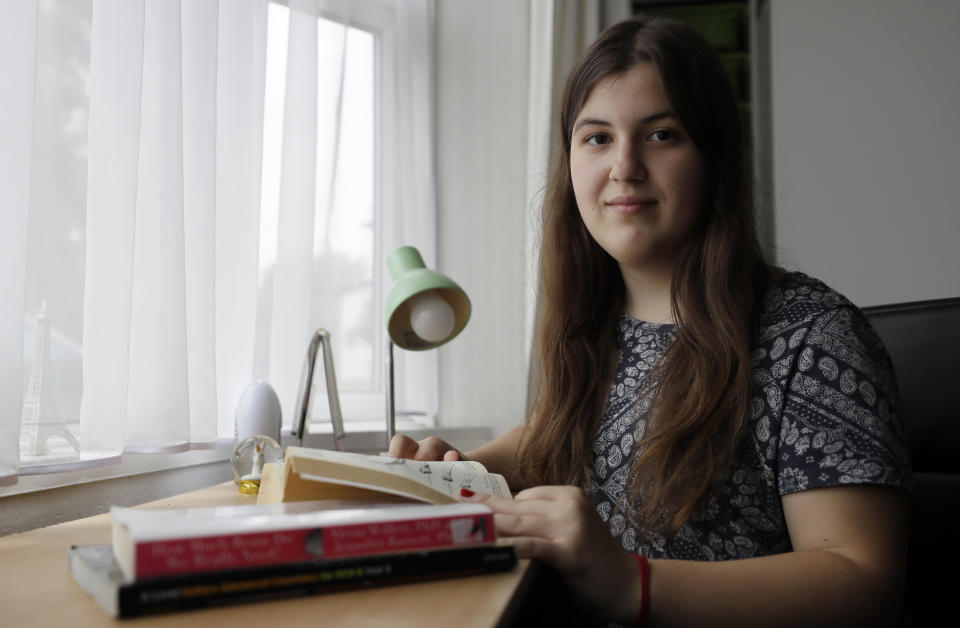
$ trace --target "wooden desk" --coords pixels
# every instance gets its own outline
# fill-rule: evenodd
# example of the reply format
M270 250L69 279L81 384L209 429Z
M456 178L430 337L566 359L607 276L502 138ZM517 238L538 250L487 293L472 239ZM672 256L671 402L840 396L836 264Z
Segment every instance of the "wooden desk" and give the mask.
M449 626L457 628L509 625L531 580L533 570L528 560L522 560L518 568L510 572L399 585L165 614L123 621L146 626L266 626L273 628L292 626ZM69 626L73 628L116 624L73 579L67 569L67 549L74 544L109 544L110 536L110 515L105 514L0 538L0 624L11 627L48 626ZM149 503L143 507L174 508L209 505L255 503L255 497L241 495L231 482Z

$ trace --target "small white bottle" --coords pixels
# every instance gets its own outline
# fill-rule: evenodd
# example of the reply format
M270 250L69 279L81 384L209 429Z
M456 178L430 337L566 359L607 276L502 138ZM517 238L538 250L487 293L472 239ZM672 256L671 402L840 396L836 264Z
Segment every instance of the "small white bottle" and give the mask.
M238 401L235 416L235 436L238 442L252 436L262 435L267 436L280 443L282 413L278 396L270 384L260 379L250 384L241 395Z

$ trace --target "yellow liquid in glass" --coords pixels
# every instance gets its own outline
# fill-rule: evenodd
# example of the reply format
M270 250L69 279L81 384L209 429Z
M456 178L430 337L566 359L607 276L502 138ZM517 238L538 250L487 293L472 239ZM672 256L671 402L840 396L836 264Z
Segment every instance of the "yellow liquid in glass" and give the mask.
M256 480L242 480L238 482L238 487L240 492L244 494L258 494L260 489L260 480L258 479Z

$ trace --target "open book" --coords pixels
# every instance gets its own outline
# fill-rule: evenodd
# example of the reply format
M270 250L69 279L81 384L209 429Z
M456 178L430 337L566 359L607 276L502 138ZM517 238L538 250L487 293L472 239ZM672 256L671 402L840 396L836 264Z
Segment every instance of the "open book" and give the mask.
M291 446L287 448L283 463L268 463L263 467L258 504L296 501L334 499L360 499L384 501L416 501L439 504L458 502L461 489L466 488L473 491L510 498L510 490L503 476L487 472L483 465L474 461L419 461L381 456Z

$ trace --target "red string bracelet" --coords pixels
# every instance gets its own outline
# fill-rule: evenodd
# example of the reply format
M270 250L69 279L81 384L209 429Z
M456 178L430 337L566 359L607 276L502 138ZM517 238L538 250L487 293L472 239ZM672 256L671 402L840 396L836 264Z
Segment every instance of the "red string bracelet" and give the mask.
M641 570L641 608L636 626L639 628L643 627L649 613L650 592L649 591L649 564L646 556L637 553L636 558Z

